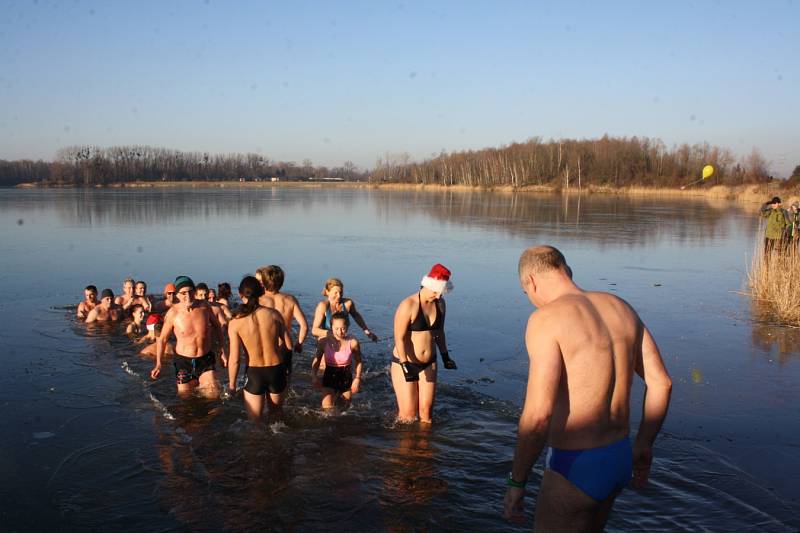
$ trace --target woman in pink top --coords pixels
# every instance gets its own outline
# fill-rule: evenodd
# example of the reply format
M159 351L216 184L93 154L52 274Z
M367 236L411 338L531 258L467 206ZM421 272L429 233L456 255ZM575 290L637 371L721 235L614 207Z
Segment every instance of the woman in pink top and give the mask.
M350 401L352 394L359 392L361 382L362 366L362 361L359 344L357 340L347 335L349 320L347 314L343 312L336 312L331 317L330 331L328 335L320 340L317 347L317 351L312 363L312 383L315 388L321 388L323 392L322 405L323 410L333 408L336 397L340 395L346 401ZM321 361L324 356L325 368L322 380L318 374ZM352 370L355 366L355 377Z

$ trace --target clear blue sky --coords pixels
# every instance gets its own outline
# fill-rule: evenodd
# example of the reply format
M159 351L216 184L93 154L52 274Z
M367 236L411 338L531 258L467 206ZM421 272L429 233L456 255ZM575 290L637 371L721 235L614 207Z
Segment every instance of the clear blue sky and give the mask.
M272 159L336 166L348 160L369 168L383 152L407 152L417 160L438 152L500 145L530 138L590 138L604 135L661 137L667 144L704 141L731 148L738 157L758 147L776 175L786 176L800 161L800 1L716 2L380 2L319 2L123 1L37 0L0 3L0 159L53 158L58 147L75 144L112 145L144 144L191 151L257 152Z

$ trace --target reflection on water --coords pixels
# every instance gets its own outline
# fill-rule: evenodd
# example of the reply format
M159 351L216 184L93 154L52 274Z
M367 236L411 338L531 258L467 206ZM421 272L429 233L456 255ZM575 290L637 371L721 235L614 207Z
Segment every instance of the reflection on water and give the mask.
M530 308L516 281L516 261L523 246L546 240L563 247L581 283L592 289L614 290L633 303L658 340L675 383L671 412L657 445L652 486L646 492L623 492L609 524L609 530L783 530L800 527L795 482L800 473L800 426L795 401L800 395L799 331L769 325L737 295L759 220L723 203L592 196L276 188L194 190L0 191L0 290L4 294L2 338L6 346L0 408L5 431L0 431L2 523L10 529L231 530L515 530L499 516L527 371L522 335ZM73 305L88 282L115 288L127 274L150 281L153 289L185 271L207 281L232 280L262 263L283 263L289 285L308 314L318 300L321 282L332 273L341 275L372 328L390 338L394 308L434 261L452 266L457 289L448 296L448 343L458 357L459 371L441 373L432 429L394 424L394 399L387 374L392 340L364 344L365 386L350 408L330 417L319 410L319 394L310 387L310 345L296 358L285 423L258 428L246 421L241 400L177 399L170 364L156 383L147 377L154 361L140 357L116 325L76 325ZM539 464L531 475L530 511L542 470Z
M574 195L492 193L476 191L391 191L347 189L335 191L274 187L270 188L232 188L205 190L185 189L103 190L23 190L0 196L0 209L7 206L57 214L62 223L94 227L123 225L144 226L196 219L258 218L271 213L284 212L312 214L315 210L331 208L347 210L350 205L365 204L373 206L377 219L413 216L421 212L443 222L488 227L499 227L513 234L556 234L591 240L601 246L625 244L636 245L657 241L667 236L680 242L688 240L704 242L726 238L731 230L725 215L740 210L726 202L718 200L686 199L669 203L650 198L597 195L589 197ZM738 221L753 229L758 223L757 219L750 217Z
M751 302L751 311L753 316L752 329L752 344L766 355L772 357L774 352L777 351L777 361L782 365L793 359L800 358L800 328L786 326L769 322L772 318L770 309L758 302Z

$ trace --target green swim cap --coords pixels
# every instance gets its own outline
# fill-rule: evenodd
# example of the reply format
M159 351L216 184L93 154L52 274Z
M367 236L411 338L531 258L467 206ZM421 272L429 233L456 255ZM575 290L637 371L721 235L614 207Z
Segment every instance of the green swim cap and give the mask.
M195 285L191 278L187 276L179 276L175 279L174 283L177 292L184 287L188 287L193 290L195 289Z

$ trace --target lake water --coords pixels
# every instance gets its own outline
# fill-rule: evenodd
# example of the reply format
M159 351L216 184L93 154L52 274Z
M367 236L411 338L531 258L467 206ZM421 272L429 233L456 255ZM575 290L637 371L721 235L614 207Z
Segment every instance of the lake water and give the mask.
M516 263L523 248L548 242L563 250L582 288L613 291L631 302L655 335L674 382L671 410L656 445L650 488L625 491L618 499L608 530L796 530L800 525L800 331L772 325L741 291L760 224L754 213L728 204L615 197L280 188L257 189L75 190L0 190L0 335L5 349L0 384L0 529L157 530L439 530L482 531L515 530L501 518L504 479L510 467L527 370L522 334L531 309L517 282ZM241 401L177 400L170 364L155 384L146 377L153 363L140 357L117 331L89 330L72 318L87 283L119 292L124 277L147 280L153 293L180 273L214 285L225 280L236 286L243 275L274 262L288 273L284 289L297 296L309 319L326 277L338 276L381 342L364 344L365 387L348 411L328 417L319 411L319 396L310 388L310 342L298 357L284 425L260 428L245 422ZM388 376L391 323L396 304L418 288L419 280L436 261L452 269L455 291L448 295L447 337L459 370L441 371L433 429L394 424L394 400ZM542 467L537 464L528 498L530 512ZM638 423L642 386L636 385L633 429Z

